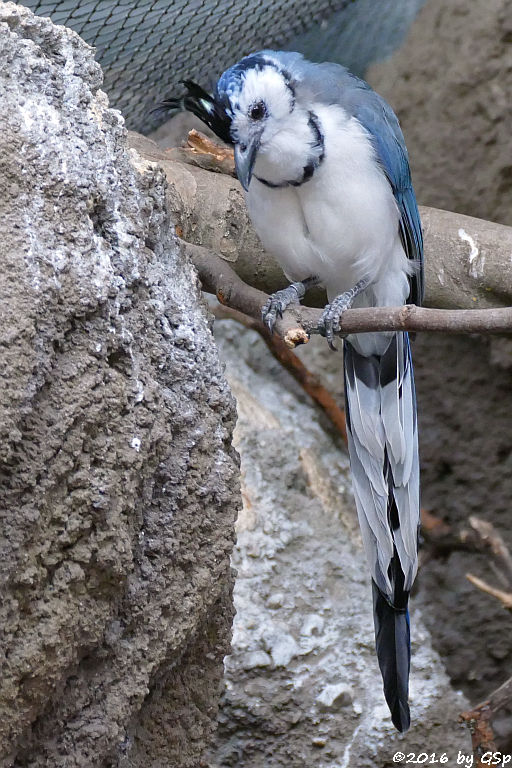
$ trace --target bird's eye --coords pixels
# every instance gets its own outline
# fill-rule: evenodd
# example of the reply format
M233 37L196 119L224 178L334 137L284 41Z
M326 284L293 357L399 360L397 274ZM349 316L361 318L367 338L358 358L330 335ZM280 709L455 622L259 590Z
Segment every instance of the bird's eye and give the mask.
M250 107L249 112L249 116L254 120L261 120L266 114L266 109L265 104L261 101L255 103Z

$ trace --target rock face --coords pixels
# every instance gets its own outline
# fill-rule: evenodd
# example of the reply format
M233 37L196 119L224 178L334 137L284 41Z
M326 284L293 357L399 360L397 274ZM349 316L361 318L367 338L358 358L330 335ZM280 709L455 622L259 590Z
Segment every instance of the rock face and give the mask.
M369 82L389 100L399 115L406 138L412 162L413 176L420 203L508 224L512 224L512 164L510 154L510 126L512 119L512 59L510 49L512 34L512 6L508 0L449 0L429 0L419 14L403 47L386 63L374 65L367 74Z
M122 117L108 108L93 51L72 32L9 2L0 4L0 158L0 314L0 436L1 582L0 763L1 767L164 766L196 768L214 725L223 657L228 648L232 615L230 556L239 495L237 458L231 446L234 404L223 375L193 270L182 258L169 230L163 173L126 149Z
M285 371L271 358L259 336L227 321L216 324L216 337L227 365L226 374L237 400L239 416L235 436L241 460L244 509L238 520L238 541L233 561L238 574L235 587L235 617L232 653L226 661L226 679L216 748L211 757L212 766L246 768L308 767L333 768L391 765L394 752L445 752L454 763L459 749L470 755L470 735L457 724L457 715L467 706L463 697L451 689L440 658L432 648L416 599L412 601L411 731L402 738L393 729L383 694L374 648L371 590L348 475L348 456L340 438L328 433L324 419ZM329 353L334 365L341 382L341 357Z

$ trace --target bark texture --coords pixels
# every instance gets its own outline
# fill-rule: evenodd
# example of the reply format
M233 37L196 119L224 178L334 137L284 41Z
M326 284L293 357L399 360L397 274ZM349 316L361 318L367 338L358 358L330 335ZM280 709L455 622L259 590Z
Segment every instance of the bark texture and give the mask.
M250 221L241 187L237 180L225 172L224 164L217 166L221 172L216 173L182 161L187 155L182 151L162 149L150 139L130 132L129 143L146 158L159 163L164 170L168 181L168 203L180 236L189 243L205 247L220 255L244 281L268 293L284 287L288 282L275 259L263 250ZM420 210L425 242L425 306L452 309L482 309L512 305L512 271L509 266L512 249L512 227L502 225L447 211L422 206ZM307 305L325 306L325 293L319 289L308 292ZM199 154L195 161L211 167L211 157Z
M17 767L169 766L197 768L214 725L223 657L228 650L232 615L230 556L239 493L237 457L230 445L236 411L210 333L210 321L194 274L170 232L163 172L126 148L123 121L100 90L102 75L91 50L76 34L11 3L0 4L0 158L0 314L0 434L1 584L0 765Z

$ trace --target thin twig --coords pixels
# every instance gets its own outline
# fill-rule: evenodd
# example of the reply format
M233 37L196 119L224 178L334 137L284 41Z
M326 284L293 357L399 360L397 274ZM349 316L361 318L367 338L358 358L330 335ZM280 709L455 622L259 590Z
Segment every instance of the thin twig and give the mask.
M471 516L469 520L472 530L461 532L461 540L477 541L481 551L490 552L501 566L499 572L505 585L510 589L507 591L494 587L478 577L468 573L466 577L472 584L482 591L498 599L506 609L512 610L512 557L502 538L490 522Z
M494 713L508 706L512 701L512 677L511 677L500 686L491 696L489 700L490 707Z
M502 538L491 523L471 515L469 519L470 524L473 530L478 536L480 540L501 563L504 567L511 589L512 589L512 557Z
M412 305L397 307L382 307L346 310L341 317L338 335L342 336L351 333L404 330L409 331L435 331L449 333L494 333L512 331L512 308L502 308L479 310L446 310L422 308ZM268 298L267 294L243 282L225 260L209 249L182 241L184 249L196 267L204 290L216 295L220 302L255 319L259 319L261 308ZM311 334L319 333L318 326L322 311L310 307L293 305L286 310L282 318L278 319L275 330L290 348L307 342Z
M475 586L482 591L494 597L500 601L505 609L512 610L512 594L491 586L486 582L470 573L466 573L466 578Z

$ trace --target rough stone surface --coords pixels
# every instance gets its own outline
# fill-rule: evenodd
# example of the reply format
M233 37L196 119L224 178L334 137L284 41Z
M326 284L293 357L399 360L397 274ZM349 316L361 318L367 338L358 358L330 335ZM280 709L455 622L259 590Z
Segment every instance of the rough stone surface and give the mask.
M413 654L411 678L412 729L406 736L398 735L391 724L374 651L371 589L350 488L347 453L341 439L329 432L328 423L286 372L271 358L259 336L225 320L216 324L216 335L223 358L227 361L226 375L237 401L239 416L235 435L241 461L244 507L238 521L238 542L233 560L237 572L233 650L226 662L226 680L215 752L211 756L211 766L246 768L301 768L314 765L318 768L340 768L391 765L394 752L446 752L454 765L458 749L470 754L470 737L457 723L457 714L467 706L464 697L451 689L441 661L432 647L417 600L413 601L412 619ZM332 361L332 375L341 380L341 358L328 352Z
M169 229L163 173L126 150L123 122L99 89L102 78L91 49L74 34L11 3L0 3L0 232L1 254L0 287L0 499L1 519L0 562L0 766L65 768L130 766L196 768L214 725L223 657L228 649L232 614L230 556L239 493L237 457L230 445L235 406L223 376L193 269L181 258Z
M512 120L512 4L507 0L428 0L415 21L405 44L388 62L374 65L366 75L370 83L389 100L399 114L412 160L413 176L420 203L508 224L512 224L512 165L510 149L510 127Z

